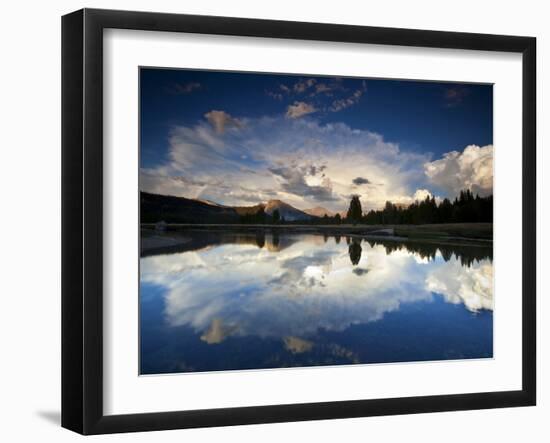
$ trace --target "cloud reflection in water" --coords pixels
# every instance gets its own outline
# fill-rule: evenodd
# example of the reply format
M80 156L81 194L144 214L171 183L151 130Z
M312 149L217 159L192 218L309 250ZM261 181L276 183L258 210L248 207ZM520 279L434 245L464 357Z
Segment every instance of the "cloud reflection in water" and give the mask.
M301 236L286 240L277 236L275 245L270 235L257 241L219 244L213 247L167 255L148 256L141 259L141 282L161 286L164 290L164 320L170 327L189 326L198 334L203 342L213 345L219 344L229 336L249 336L280 339L291 353L309 352L314 345L310 340L319 330L342 331L354 324L363 324L380 320L387 313L398 310L405 303L432 300L434 293L443 295L446 302L463 305L468 311L493 310L492 263L490 259L474 259L432 247L392 245L363 241L355 238L341 243L332 238L325 242L321 236Z

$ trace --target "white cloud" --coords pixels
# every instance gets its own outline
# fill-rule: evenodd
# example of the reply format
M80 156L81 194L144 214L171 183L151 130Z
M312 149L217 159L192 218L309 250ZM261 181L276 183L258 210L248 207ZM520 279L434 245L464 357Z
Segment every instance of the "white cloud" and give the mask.
M426 272L417 273L413 270L417 265L412 254L398 251L389 257L382 246L368 247L365 243L361 263L371 271L359 278L351 272L347 248L332 243L324 244L322 249L314 241L297 243L277 253L270 252L252 245L224 245L195 252L167 255L162 264L156 260L157 256L143 258L141 280L166 287L165 314L167 323L173 326L188 325L201 333L201 339L208 343L219 343L229 335L257 335L261 337L278 337L296 352L308 349L308 343L298 342L319 329L342 330L355 323L376 321L387 312L397 310L402 302L431 299L431 293L423 290L412 292L409 285L414 283L422 289ZM173 272L182 267L182 261L192 265L183 272ZM316 322L311 322L311 312L316 312ZM208 264L205 268L195 266L198 262ZM183 260L186 255L197 258ZM346 286L345 294L340 290ZM242 295L235 294L236 288ZM247 308L242 310L243 302Z
M389 201L400 206L406 207L416 202L424 201L427 196L434 197L437 204L439 204L442 200L442 198L438 196L434 196L429 190L425 189L418 189L411 195L396 195L391 198L387 199Z
M347 210L350 195L360 191L363 208L367 210L382 208L386 201L412 203L415 191L426 187L418 180L425 180L424 164L430 160L429 155L402 151L397 144L388 142L380 135L369 131L353 129L342 123L321 124L314 120L280 117L242 118L238 130L217 131L213 125L202 122L193 127L179 126L172 129L168 139L169 145L166 160L153 167L141 169L139 189L150 192L211 200L225 205L247 205L278 198L301 209L318 206L321 201L323 207L335 212ZM351 180L357 177L367 177L373 185L357 187Z
M432 193L426 189L419 189L417 190L416 190L413 196L413 200L418 201L422 201L426 199L426 197L432 197Z
M463 152L453 151L445 154L443 158L432 162L429 162L424 165L425 173L432 183L444 190L451 196L455 196L463 189L469 189L474 193L485 196L493 193L493 146L489 145L482 147L475 145L470 145L465 148Z
M213 110L205 114L205 117L208 121L214 128L218 134L223 134L226 128L233 127L239 128L242 127L242 123L238 119L234 118L229 114L224 111Z
M309 114L316 112L316 108L312 105L299 101L295 101L294 104L288 106L286 116L290 118L298 118L303 116Z
M456 304L463 304L469 311L476 312L483 309L493 310L493 268L492 264L486 261L481 263L475 263L470 267L461 266L457 260L453 260L438 268L428 275L426 281L426 285L429 290L443 295L447 301Z

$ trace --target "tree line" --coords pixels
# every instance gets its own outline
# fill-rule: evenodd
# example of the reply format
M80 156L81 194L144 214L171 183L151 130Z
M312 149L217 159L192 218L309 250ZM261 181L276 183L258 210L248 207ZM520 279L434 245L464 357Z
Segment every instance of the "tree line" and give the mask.
M408 206L400 205L387 201L383 209L370 211L363 213L360 197L356 195L352 196L345 218L340 215L317 217L310 220L287 221L282 217L277 209L269 216L261 206L255 213L244 214L240 218L240 222L247 224L307 224L318 225L363 224L377 225L382 224L412 224L459 223L480 223L493 221L493 196L481 197L468 189L460 191L457 197L452 201L446 198L438 203L433 196L428 196L423 200L414 202Z
M387 201L383 209L377 210L371 210L367 213L363 214L360 201L358 196L352 196L346 219L353 223L376 224L416 224L493 222L493 196L481 197L477 194L475 195L468 189L461 191L452 202L447 197L438 204L433 196L427 196L424 200L415 202L406 207Z

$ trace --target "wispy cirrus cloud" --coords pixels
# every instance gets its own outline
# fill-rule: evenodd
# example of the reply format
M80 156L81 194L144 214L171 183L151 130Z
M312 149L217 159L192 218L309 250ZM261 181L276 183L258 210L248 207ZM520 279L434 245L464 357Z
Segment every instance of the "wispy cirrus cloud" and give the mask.
M283 93L280 92L266 91L266 94L270 97L274 99L279 101L283 100Z
M346 97L340 99L334 100L329 108L333 112L338 112L349 107L354 105L358 103L363 95L366 91L366 82L363 80L361 88L357 89L350 95Z
M266 91L266 94L276 100L281 101L286 97L295 100L294 105L290 105L287 109L287 114L290 106L295 106L301 102L302 106L307 105L311 109L319 110L325 112L338 112L351 106L359 102L361 98L367 90L366 81L361 81L360 87L352 90L344 86L342 79L337 77L324 80L320 80L315 78L301 78L295 82L288 85L282 84L279 85L279 90L271 91ZM304 102L303 99L307 99L309 103ZM329 102L325 102L328 98Z
M299 94L303 93L314 86L317 82L317 80L313 78L309 78L307 79L302 79L295 83L293 87L293 91Z
M280 84L279 87L280 90L286 93L290 93L290 91L291 89L287 86L283 84Z
M201 90L203 87L200 83L196 82L189 82L187 83L176 83L172 85L171 90L174 94L181 94L186 95L192 93L192 92Z
M334 77L330 78L301 78L293 83L285 84L280 84L279 87L280 91L288 95L307 95L311 97L318 95L331 96L338 91L345 91L346 89L343 85L342 79L338 77Z
M469 90L466 86L458 85L445 89L444 93L444 97L447 107L454 107L460 105L469 94Z
M314 90L310 94L310 96L314 96L321 95L327 97L331 97L335 94L341 91L345 91L345 89L340 78L336 78L325 81L319 82L315 85Z

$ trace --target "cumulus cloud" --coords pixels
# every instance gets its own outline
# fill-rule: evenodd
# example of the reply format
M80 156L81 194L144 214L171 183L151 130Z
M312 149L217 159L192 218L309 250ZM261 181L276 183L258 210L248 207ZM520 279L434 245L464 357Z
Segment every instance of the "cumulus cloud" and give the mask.
M476 145L469 145L462 152L454 151L445 154L442 159L426 163L424 166L425 174L433 184L446 191L450 196L456 196L462 189L469 189L474 193L483 196L492 194L493 190L493 146L489 145L481 147Z
M142 281L154 283L165 287L165 312L167 324L174 326L188 325L200 333L203 341L213 344L219 343L231 335L242 336L252 334L262 337L280 338L291 352L305 351L310 348L307 337L320 329L341 330L355 323L379 320L386 312L397 310L401 302L431 299L431 294L426 291L411 292L408 285L413 280L422 287L424 275L412 272L416 262L407 254L394 254L390 260L383 247L375 247L363 258L372 265L372 270L359 279L349 268L349 257L347 253L342 254L342 248L330 242L321 251L317 244L299 242L276 254L252 245L224 245L224 254L209 248L200 251L163 256L162 267L156 260L157 256L142 258ZM207 269L192 267L183 272L173 272L182 268L181 263L197 261L207 264ZM311 312L316 312L315 322L311 322ZM186 255L198 257L184 260ZM347 287L344 295L340 287ZM248 308L242 310L243 301Z
M309 114L313 113L317 111L313 105L300 101L295 101L294 104L288 106L286 114L287 118L298 118L303 116Z
M391 202L398 205L402 207L406 207L416 202L424 201L427 197L434 198L438 205L443 199L439 196L435 195L427 189L421 188L423 189L416 189L412 195L401 195L397 196L393 199L390 199Z
M227 128L235 127L238 128L242 127L242 123L238 119L234 118L229 114L224 111L213 110L205 114L205 117L208 121L214 128L218 134L223 134Z
M422 201L426 199L428 197L433 197L433 194L429 191L426 189L420 189L416 190L413 196L413 199L416 201Z
M426 279L426 286L429 290L443 295L447 301L456 304L462 304L470 311L475 312L482 310L493 310L493 267L491 263L485 262L474 264L470 267L462 267L458 261L453 260L438 268L428 275Z
M140 172L140 189L149 192L210 200L221 204L242 206L272 199L280 199L300 209L313 207L323 202L322 206L334 212L345 211L349 205L349 195L361 190L361 200L364 210L379 209L389 200L393 202L406 201L411 202L415 190L427 187L424 164L430 160L430 155L399 150L398 144L386 142L381 135L365 130L358 130L341 123L322 124L312 119L296 119L281 117L238 118L239 128L228 129L226 123L228 119L225 113L216 115L225 123L223 132L206 119L193 126L178 126L172 128L168 138L166 160L152 167L142 168ZM357 186L352 181L353 177L366 178L377 186Z

